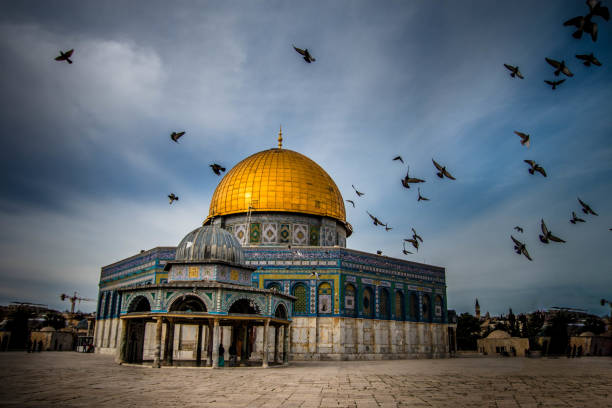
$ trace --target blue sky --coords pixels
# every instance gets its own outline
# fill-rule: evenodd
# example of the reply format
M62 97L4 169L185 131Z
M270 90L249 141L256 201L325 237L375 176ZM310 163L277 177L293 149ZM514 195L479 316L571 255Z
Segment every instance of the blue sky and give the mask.
M284 147L301 152L319 163L335 180L345 199L355 199L351 183L367 194L347 208L347 218L356 231L346 244L352 248L446 267L449 308L470 312L477 297L484 312L528 311L553 306L578 307L603 315L598 299L612 296L612 135L611 106L612 24L599 19L599 39L574 39L563 21L587 11L584 1L432 2L291 1L163 2L20 2L0 3L0 70L2 139L0 197L0 302L29 301L65 309L58 294L77 290L82 296L96 298L100 267L154 246L174 245L206 217L211 196L219 180L207 166L214 161L229 168L251 154L275 146L279 124L283 124ZM390 159L400 153L415 176L426 179L420 191L432 201L416 203L416 189L404 190L399 183L406 169ZM555 78L544 57L564 60L575 75L553 92L542 80ZM417 254L404 258L401 242L413 226L426 240ZM600 214L575 227L568 222L572 211L579 211L578 195ZM544 245L537 238L542 217L552 231L568 243ZM510 233L526 243L534 262L513 253ZM594 52L604 66L585 68L573 55ZM541 162L550 177L529 176L524 158ZM431 159L447 165L457 181L438 180ZM60 49L75 48L73 65L52 61ZM366 209L394 227L389 233L370 224ZM317 62L307 65L290 45L309 48ZM503 63L518 65L526 79L511 79ZM532 134L531 148L522 147L514 129ZM169 142L169 134L176 129L188 132L179 145ZM178 204L168 206L166 195L171 191L181 196ZM516 224L525 228L524 235L511 230ZM83 303L81 309L94 310L94 303Z

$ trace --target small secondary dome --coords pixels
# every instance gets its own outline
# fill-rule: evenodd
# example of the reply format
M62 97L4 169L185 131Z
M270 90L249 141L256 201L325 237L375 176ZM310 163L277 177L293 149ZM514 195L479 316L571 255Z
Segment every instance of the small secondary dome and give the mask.
M241 245L237 239L227 231L213 226L207 225L196 229L187 234L178 245L176 252L176 261L183 261L194 262L203 261L220 261L238 264L244 264L244 255Z
M494 331L490 333L487 337L487 338L494 339L507 339L511 338L510 334L502 330L494 330Z

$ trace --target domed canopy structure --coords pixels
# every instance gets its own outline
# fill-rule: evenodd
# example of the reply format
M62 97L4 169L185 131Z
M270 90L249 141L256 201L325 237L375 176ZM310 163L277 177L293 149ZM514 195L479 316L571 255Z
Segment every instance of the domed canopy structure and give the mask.
M176 252L176 261L187 261L191 262L212 261L220 261L238 264L244 264L244 256L242 248L240 244L236 238L226 230L212 226L204 226L196 229L187 234L178 245Z
M487 337L489 339L507 339L511 338L510 334L502 330L494 330L494 331L490 333Z
M217 187L212 198L206 223L213 217L225 215L252 212L288 212L324 216L346 223L345 207L339 190L330 176L316 163L307 157L297 152L280 148L275 148L256 153L240 162L227 173Z

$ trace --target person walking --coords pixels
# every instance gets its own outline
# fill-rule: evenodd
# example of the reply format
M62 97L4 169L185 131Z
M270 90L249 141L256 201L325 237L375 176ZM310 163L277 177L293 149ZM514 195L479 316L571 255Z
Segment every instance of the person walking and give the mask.
M220 367L224 367L224 355L225 351L222 343L219 346L219 362L218 366Z

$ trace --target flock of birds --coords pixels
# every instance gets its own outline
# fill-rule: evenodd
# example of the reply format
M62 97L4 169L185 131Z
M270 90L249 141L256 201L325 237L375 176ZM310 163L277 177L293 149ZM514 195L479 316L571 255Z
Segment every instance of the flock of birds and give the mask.
M589 10L585 16L577 16L564 22L563 26L573 26L578 29L571 35L577 39L581 39L584 32L590 34L593 42L597 41L598 28L597 23L592 20L596 17L600 17L607 21L611 18L608 8L601 5L600 0L585 0ZM540 227L542 233L538 235L541 242L547 244L551 242L562 243L567 242L552 233L542 218ZM559 61L546 57L545 61L555 69L553 73L556 78L562 74L568 77L574 76L563 60ZM423 239L412 226L412 237L403 239L403 254L408 255L414 253L406 250L406 243L412 244L412 249L418 251ZM406 175L401 179L401 185L406 189L410 189L412 184L423 184L426 180L410 176L410 169L407 165ZM441 179L457 180L443 165L431 158L436 171L436 176ZM591 52L590 54L577 54L576 58L582 61L586 67L603 65ZM511 239L514 244L514 251L532 261L525 244L511 235ZM529 166L528 171L532 176L537 172L547 178L546 170L534 160L524 160ZM316 61L307 48L302 49L293 45L294 50L309 64ZM75 49L71 49L67 51L60 51L60 55L55 58L56 61L64 61L70 64L74 63L71 59ZM509 70L512 78L525 79L518 66L504 63L505 68ZM394 229L387 223L382 221L376 216L366 211L374 225L382 227L387 231ZM531 139L529 134L518 131L513 132L520 137L520 144L529 148ZM578 197L583 213L587 215L599 215L587 204ZM214 163L209 165L214 173L219 176L227 170L223 166ZM187 131L171 132L170 139L175 143L179 144L179 139L185 135ZM559 80L543 80L554 90L566 80L564 78ZM574 224L586 222L583 218L578 217L573 210L570 223ZM431 200L421 194L420 188L416 188L418 192L417 202ZM169 193L168 198L170 204L180 199L175 193ZM352 185L358 199L366 194ZM392 160L405 164L402 156L396 156ZM520 233L524 232L523 228L515 225L514 230ZM355 208L355 200L345 200ZM382 255L382 250L378 250L377 254Z

